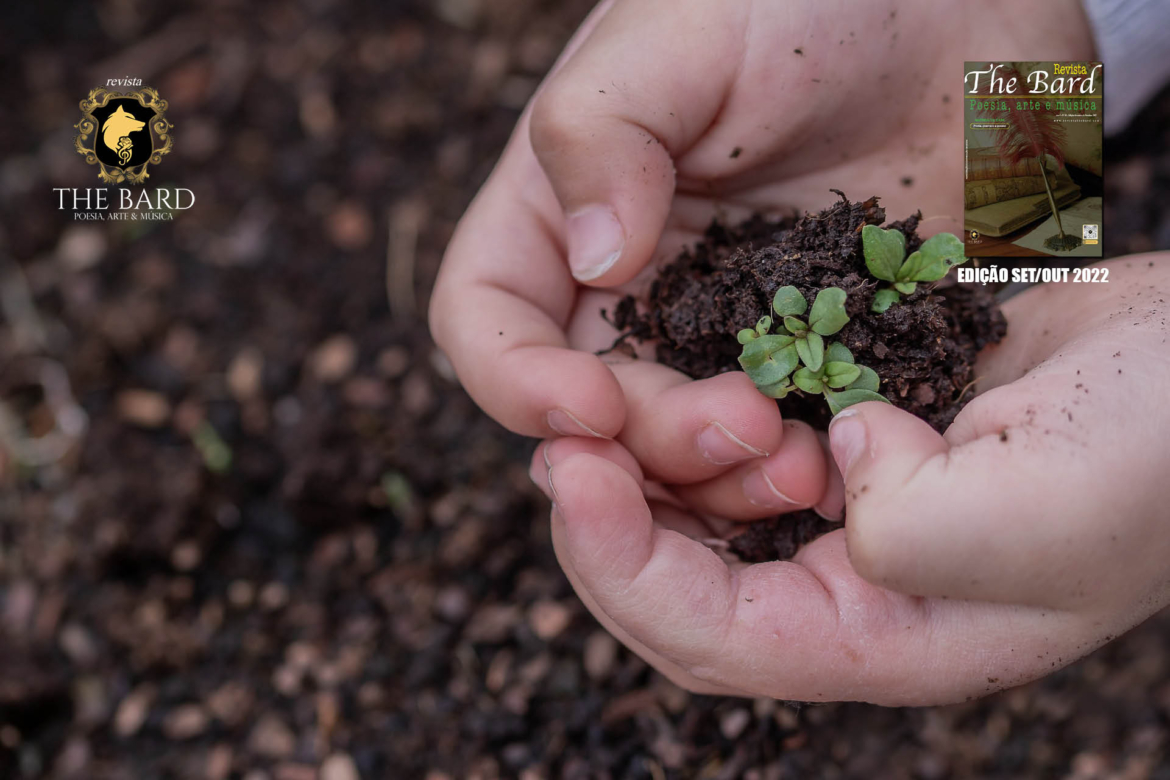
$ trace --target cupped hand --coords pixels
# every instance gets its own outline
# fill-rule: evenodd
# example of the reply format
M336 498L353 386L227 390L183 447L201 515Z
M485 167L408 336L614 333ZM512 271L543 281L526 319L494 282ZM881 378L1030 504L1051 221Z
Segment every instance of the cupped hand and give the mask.
M844 188L856 198L879 194L892 216L923 209L925 232L958 228L961 150L960 53L970 45L981 57L1009 55L1034 28L1054 57L1077 58L1092 50L1076 0L986 5L918 0L890 7L863 0L836 3L712 2L665 0L621 0L601 4L580 29L526 111L495 170L466 213L450 243L430 304L430 327L472 398L504 427L528 435L617 437L653 479L681 487L688 501L743 520L816 504L827 515L840 510L841 496L831 490L831 466L808 426L783 421L775 404L762 399L742 374L695 381L650 361L623 364L594 355L616 336L599 313L626 292L639 292L656 266L699 237L715 213L731 221L754 211L822 208L837 198L829 188ZM1030 16L1068 19L1065 30L1029 23Z
M1170 603L1170 407L1163 401L1170 382L1170 254L1132 256L1103 264L1112 272L1108 285L1062 284L1032 289L1008 302L1009 337L980 357L980 392L942 437L918 418L882 403L857 404L837 417L830 428L832 452L845 477L846 525L802 548L792 561L730 566L701 542L705 522L671 500L643 492L644 478L634 458L619 443L574 438L547 443L532 461L533 476L553 501L553 537L559 560L584 602L613 633L676 682L692 690L804 700L860 700L891 705L949 703L1025 682L1072 662Z

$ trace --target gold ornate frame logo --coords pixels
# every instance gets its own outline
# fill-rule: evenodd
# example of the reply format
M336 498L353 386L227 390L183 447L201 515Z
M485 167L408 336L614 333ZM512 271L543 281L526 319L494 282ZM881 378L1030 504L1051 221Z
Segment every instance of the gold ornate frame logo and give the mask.
M108 184L118 184L124 181L141 185L149 176L147 169L150 164L159 164L163 155L167 154L173 146L172 125L164 116L169 104L152 88L146 87L126 93L112 92L98 86L80 104L82 118L74 126L79 133L74 139L76 151L85 157L87 163L99 165L99 179ZM108 110L111 100L117 104L116 113ZM149 139L149 148L144 148L143 139ZM138 108L127 99L137 101ZM137 146L132 136L138 136Z

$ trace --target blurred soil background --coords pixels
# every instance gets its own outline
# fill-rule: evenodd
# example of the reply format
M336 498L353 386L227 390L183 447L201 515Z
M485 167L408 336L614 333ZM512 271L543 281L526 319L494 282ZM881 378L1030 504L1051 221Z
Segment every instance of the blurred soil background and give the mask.
M364 778L753 778L1170 778L1170 622L1162 615L1084 660L1040 682L962 706L899 710L852 704L806 707L687 695L615 644L582 609L556 565L548 536L546 503L525 475L532 443L509 435L477 411L426 334L425 299L453 226L491 167L523 105L586 10L588 2L454 0L348 3L332 0L223 0L202 2L8 2L0 13L0 283L0 778L328 780ZM197 205L168 223L74 223L52 187L98 187L97 171L72 150L79 102L94 87L119 77L140 78L169 100L175 150L152 169L148 186L189 187ZM1164 94L1108 152L1105 240L1110 254L1170 247L1170 94ZM28 436L47 436L55 451L32 452ZM450 312L477 328L474 311Z

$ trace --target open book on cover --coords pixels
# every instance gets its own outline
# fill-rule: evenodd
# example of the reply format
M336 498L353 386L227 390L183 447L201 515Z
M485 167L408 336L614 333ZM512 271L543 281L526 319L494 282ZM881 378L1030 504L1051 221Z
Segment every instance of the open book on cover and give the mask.
M1031 223L1051 216L1051 208L1046 191L1040 193L998 202L965 211L964 227L966 231L977 231L984 235L998 237L1011 233ZM1080 189L1072 180L1067 171L1063 169L1050 179L1058 208L1062 208L1076 201L1080 196Z

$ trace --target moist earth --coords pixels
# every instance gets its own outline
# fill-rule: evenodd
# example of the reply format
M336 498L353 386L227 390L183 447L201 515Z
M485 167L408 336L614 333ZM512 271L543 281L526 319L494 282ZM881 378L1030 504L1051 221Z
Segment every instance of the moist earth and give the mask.
M770 302L779 287L794 285L811 302L819 291L833 285L845 290L850 321L834 338L850 349L857 363L873 368L881 378L881 392L894 405L923 419L941 434L974 394L976 357L981 348L1004 338L1007 323L991 291L982 285L961 285L948 278L935 285L920 284L917 291L882 313L869 311L880 282L866 270L860 233L865 225L883 225L886 215L876 196L855 203L838 190L839 201L819 214L770 220L757 215L733 227L713 222L701 242L664 267L652 284L644 304L628 295L613 310L612 323L622 332L614 349L630 350L629 340L656 342L657 360L698 380L740 368L737 361L741 348L734 335L770 312ZM789 558L802 545L832 526L811 513L759 521L742 537L732 541L732 550L751 561ZM779 402L785 418L802 420L823 431L832 417L822 397L794 393ZM921 213L885 226L904 232L908 254L922 245L917 232Z

